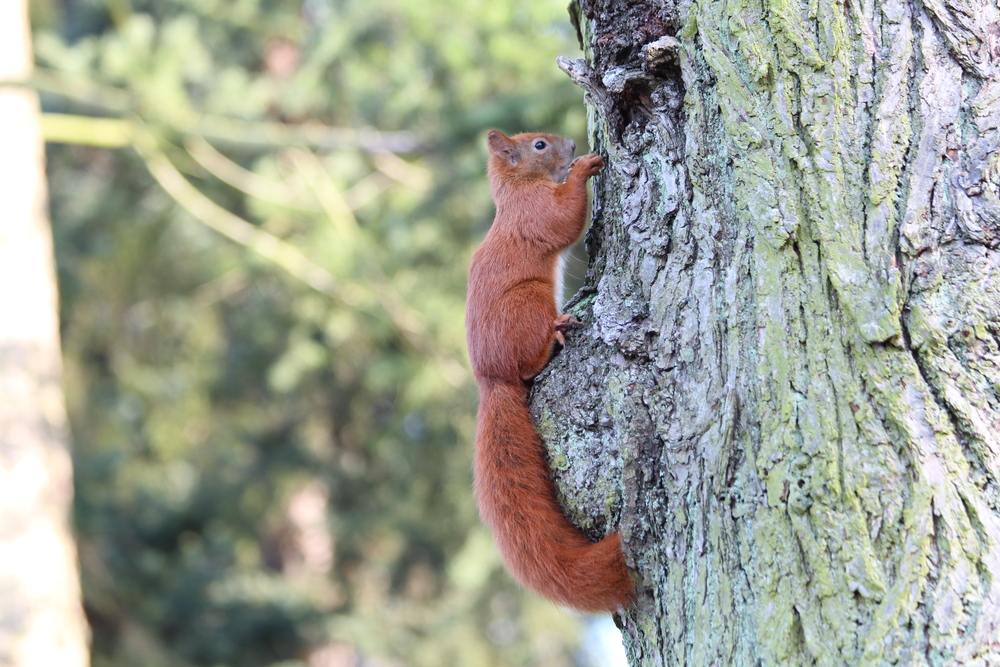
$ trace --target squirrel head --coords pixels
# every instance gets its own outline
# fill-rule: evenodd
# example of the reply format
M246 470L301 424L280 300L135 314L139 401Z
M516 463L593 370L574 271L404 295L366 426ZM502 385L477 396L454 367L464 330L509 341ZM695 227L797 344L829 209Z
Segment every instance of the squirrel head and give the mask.
M490 151L489 170L491 178L513 178L519 180L543 179L561 183L568 177L575 150L575 142L559 136L545 133L523 133L509 137L496 130L492 130L486 135Z

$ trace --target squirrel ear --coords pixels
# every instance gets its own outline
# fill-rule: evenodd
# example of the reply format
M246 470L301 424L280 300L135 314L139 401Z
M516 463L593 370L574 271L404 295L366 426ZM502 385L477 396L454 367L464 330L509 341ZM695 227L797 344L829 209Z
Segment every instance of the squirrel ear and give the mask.
M513 164L516 164L518 155L516 144L508 137L501 132L496 130L491 130L487 135L488 143L491 153Z

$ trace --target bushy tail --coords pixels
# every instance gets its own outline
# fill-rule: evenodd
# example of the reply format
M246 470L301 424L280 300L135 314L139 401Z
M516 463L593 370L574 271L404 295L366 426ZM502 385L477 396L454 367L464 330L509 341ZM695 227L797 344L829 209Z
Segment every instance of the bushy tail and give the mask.
M555 491L542 451L540 439L531 420L523 387L503 383L480 388L481 398L478 415L474 467L474 486L481 516L492 529L505 565L519 582L552 601L582 611L613 611L626 606L633 600L633 588L624 559L618 533L610 534L597 543L591 543L565 517L556 501Z

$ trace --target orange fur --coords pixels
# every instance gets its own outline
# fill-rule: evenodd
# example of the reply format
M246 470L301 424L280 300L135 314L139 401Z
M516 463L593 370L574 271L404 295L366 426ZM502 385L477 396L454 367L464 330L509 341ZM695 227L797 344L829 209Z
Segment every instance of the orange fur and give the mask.
M630 604L634 593L617 532L591 544L566 518L558 505L539 436L532 423L527 401L529 384L548 362L560 334L556 289L561 253L579 238L585 223L587 204L586 179L599 171L604 161L594 153L580 158L570 167L576 144L561 137L536 132L508 137L494 130L487 135L491 153L488 170L496 208L495 222L473 258L470 271L466 319L469 354L480 394L474 465L474 485L481 516L490 527L507 568L519 582L550 600L581 611L614 611Z

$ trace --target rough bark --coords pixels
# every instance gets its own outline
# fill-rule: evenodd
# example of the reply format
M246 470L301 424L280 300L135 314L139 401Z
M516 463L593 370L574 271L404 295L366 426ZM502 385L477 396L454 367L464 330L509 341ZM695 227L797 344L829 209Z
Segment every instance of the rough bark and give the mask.
M586 323L537 383L534 406L569 513L595 536L618 524L640 581L640 603L619 619L632 665L1000 665L1000 180L997 148L1000 143L1000 25L996 6L987 0L748 2L743 0L643 1L581 0L575 12L588 60L562 64L588 94L592 145L609 165L596 181L589 278L570 308Z
M47 223L43 146L39 129L37 94L0 85L0 314L0 518L0 665L12 667L47 665L81 666L89 663L75 549L67 520L72 498L72 478L61 385L56 292L51 233ZM25 79L32 65L26 1L0 1L0 81Z

